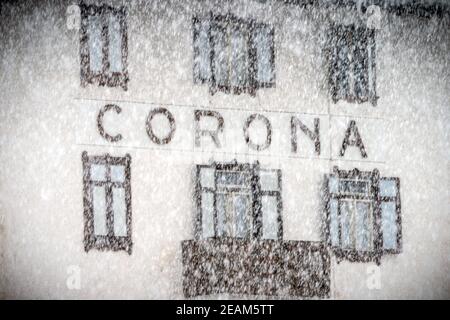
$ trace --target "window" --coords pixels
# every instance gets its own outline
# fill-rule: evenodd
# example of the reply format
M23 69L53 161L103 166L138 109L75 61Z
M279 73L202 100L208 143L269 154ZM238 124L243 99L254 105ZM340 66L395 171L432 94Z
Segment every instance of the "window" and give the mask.
M83 166L84 200L84 216L85 220L84 237L84 242L85 250L88 251L93 248L104 250L124 250L131 254L132 247L131 232L131 197L130 174L130 165L131 159L129 155L122 157L113 157L107 154L102 156L88 156L87 152L83 152L82 156Z
M388 178L380 177L377 169L371 172L361 172L356 169L349 171L340 170L335 166L334 173L327 176L326 191L326 236L328 245L332 248L338 259L347 259L351 261L380 261L381 255L388 253L401 253L401 230L400 183L398 178Z
M81 5L80 53L81 71L81 85L94 84L102 86L118 87L119 86L126 90L128 81L127 62L127 28L125 16L127 16L123 7L118 9L107 6L91 6Z
M329 40L330 62L329 60L330 74L330 82L333 102L343 99L349 102L356 102L360 103L369 101L375 106L377 101L375 79L375 30L362 27L357 27L353 25L334 25L331 30Z
M228 163L224 164L214 163L210 165L196 165L196 192L197 214L196 238L229 237L247 239L255 238L262 239L282 239L282 229L281 212L282 208L281 197L281 170L275 170L261 169L258 163L252 165L248 164Z
M254 95L258 88L275 87L275 76L274 30L268 25L251 21L246 21L230 16L211 16L206 19L193 18L194 42L194 83L208 83L210 87L210 92L214 93L218 90L229 93L239 94L245 92Z

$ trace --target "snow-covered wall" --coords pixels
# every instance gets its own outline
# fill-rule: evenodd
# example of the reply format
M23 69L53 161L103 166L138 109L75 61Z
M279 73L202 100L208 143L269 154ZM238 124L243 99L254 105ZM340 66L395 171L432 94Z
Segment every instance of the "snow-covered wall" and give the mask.
M360 19L357 12L340 9L306 8L271 0L264 4L257 1L177 1L127 2L129 89L80 85L79 31L67 22L73 18L67 10L72 1L40 1L21 4L3 4L0 13L0 90L1 94L0 125L0 294L8 298L182 298L181 241L194 238L194 215L192 171L195 164L205 164L211 160L251 162L259 160L262 166L282 170L282 186L284 239L321 241L320 226L322 222L320 188L324 177L336 165L342 169L379 170L382 175L400 177L401 184L403 249L401 254L382 257L381 265L332 261L331 298L450 298L449 138L450 134L450 19L420 19L413 16L399 17L382 12L381 27L377 32L377 105L332 102L326 86L327 80L323 50L327 28L332 21L347 22ZM192 16L206 14L210 11L254 19L275 26L276 88L258 90L255 97L249 95L209 94L207 86L193 84ZM120 252L83 251L83 189L81 153L131 155L132 225L133 253ZM205 140L200 149L194 146L194 113L196 109L215 110L223 115L225 122L222 150L217 150ZM158 147L146 136L145 123L148 114L154 107L165 107L175 115L177 130L170 144ZM243 121L252 113L261 113L271 121L274 134L271 148L260 152L249 149L242 134ZM300 133L299 151L294 155L290 148L290 117L296 115L311 129L315 118L320 118L322 152L317 157L312 142ZM349 148L344 157L338 155L349 120L356 120L369 157L363 159L356 148ZM122 133L123 139L116 143L107 142L98 134L97 117L100 107L113 102L122 108L122 113L105 115L104 126L112 133ZM108 1L119 6L121 1Z

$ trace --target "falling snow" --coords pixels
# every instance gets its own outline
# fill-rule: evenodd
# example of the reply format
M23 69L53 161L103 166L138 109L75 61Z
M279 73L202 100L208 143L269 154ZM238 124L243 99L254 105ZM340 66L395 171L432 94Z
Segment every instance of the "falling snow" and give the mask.
M420 0L386 1L286 1L280 0L86 1L78 5L76 1L4 2L0 6L0 298L127 298L131 299L234 298L325 299L450 298L449 168L450 152L450 5L445 1Z

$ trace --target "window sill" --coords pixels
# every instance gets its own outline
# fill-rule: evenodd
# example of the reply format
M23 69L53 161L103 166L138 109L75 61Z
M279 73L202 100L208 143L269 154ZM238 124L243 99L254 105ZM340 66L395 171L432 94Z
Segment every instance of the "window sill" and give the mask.
M332 246L331 250L337 258L337 262L340 263L341 261L358 262L364 262L362 263L370 262L374 262L378 265L382 264L381 263L381 257L385 255L392 254L399 254L400 252L399 250L387 249L379 251L361 251L349 249L344 249L333 247Z

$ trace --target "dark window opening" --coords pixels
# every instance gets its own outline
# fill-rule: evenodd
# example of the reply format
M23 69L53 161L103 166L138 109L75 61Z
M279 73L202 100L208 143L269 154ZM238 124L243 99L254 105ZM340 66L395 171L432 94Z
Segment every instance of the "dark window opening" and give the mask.
M346 259L352 261L373 261L380 262L380 258L384 254L401 252L401 219L400 184L399 178L391 177L380 177L377 169L370 172L363 172L356 169L350 171L340 170L335 166L334 173L326 176L326 219L325 232L327 244L332 248L338 259Z
M329 65L331 93L333 101L345 100L349 102L356 102L360 103L369 101L375 106L377 101L376 91L375 42L375 30L362 27L357 27L353 25L335 25L330 29L329 44Z
M104 5L102 6L93 6L81 5L80 51L81 73L81 84L83 87L89 84L96 84L100 86L121 87L126 91L128 82L127 59L128 52L127 43L127 34L126 13L124 8L115 8Z
M258 88L267 88L275 86L275 70L274 29L268 25L250 20L244 20L229 16L212 16L203 19L193 18L194 60L194 83L208 83L212 94L218 91L237 94L244 92L254 95Z
M260 169L259 164L219 163L214 163L210 165L196 165L196 192L195 196L197 208L196 239L202 239L220 237L225 237L249 239L282 239L282 226L281 213L282 209L281 194L281 170Z
M88 156L87 152L83 152L82 156L83 166L84 208L84 240L85 252L93 248L104 250L114 250L112 251L124 250L131 254L132 247L131 230L131 197L130 168L131 158L128 154L124 157L113 157L107 154L100 156Z

